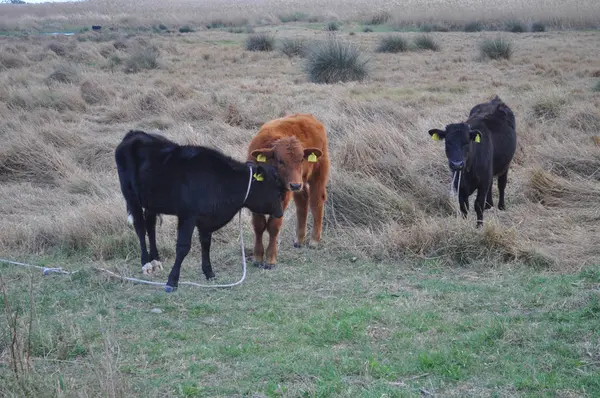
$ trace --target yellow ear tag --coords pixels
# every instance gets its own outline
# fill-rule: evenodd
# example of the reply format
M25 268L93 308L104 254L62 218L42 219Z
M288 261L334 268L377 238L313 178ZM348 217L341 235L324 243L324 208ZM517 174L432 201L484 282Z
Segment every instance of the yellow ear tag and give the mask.
M477 133L475 138L475 142L478 143L482 142L481 141L481 135L478 133Z
M308 162L315 163L317 162L317 155L316 157L315 153L311 153L308 157L308 159L307 157Z
M266 162L267 160L266 156L263 154L259 154L256 159L257 159L258 162Z
M262 173L260 174L258 174L254 173L253 176L256 181L264 181L264 177Z
M440 138L438 134L437 133L433 133L435 134L431 134L433 135L431 136L433 140L437 141L441 139Z

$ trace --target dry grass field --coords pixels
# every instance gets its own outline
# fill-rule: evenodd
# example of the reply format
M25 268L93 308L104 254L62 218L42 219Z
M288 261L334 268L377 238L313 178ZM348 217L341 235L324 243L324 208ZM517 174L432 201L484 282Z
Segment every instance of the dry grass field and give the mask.
M0 5L0 258L82 270L78 277L46 277L1 263L4 315L0 319L0 388L3 396L461 396L597 396L600 392L600 259L600 30L600 3L593 1L512 1L482 5L476 1L342 2L309 1L300 6L285 1L126 2L101 0L82 3L47 5ZM251 269L246 284L229 292L183 289L170 296L149 287L117 282L93 271L95 265L140 277L138 240L128 224L113 157L115 146L130 128L157 131L178 142L209 145L240 159L262 122L295 112L312 113L325 124L329 137L332 166L323 242L317 249L293 249L294 205L286 213L278 267L270 271ZM450 177L442 144L432 141L426 131L466 119L471 107L498 94L516 113L519 146L509 174L506 211L486 210L484 228L476 230L474 211L463 221L449 192ZM309 46L333 38L359 47L369 73L364 80L333 84L313 84L305 71L307 57L284 55L281 42L291 38ZM232 223L214 235L213 264L220 283L239 278L237 223ZM169 270L174 257L175 218L166 216L158 231L159 249ZM485 60L478 51L482 41L502 37L514 50L511 59ZM277 47L272 51L246 51L248 31L271 34ZM182 270L182 280L196 280L200 274L197 238ZM402 36L410 46L406 52L375 52L383 37ZM506 22L542 25L544 32L503 32ZM424 31L440 45L438 52L411 48ZM474 20L486 30L468 33L461 28ZM243 213L245 240L251 242L250 217ZM21 355L32 369L15 371L13 366ZM72 36L40 34L52 31L76 31ZM338 31L325 31L328 22L337 22ZM102 32L87 31L92 24L103 25ZM154 279L166 281L166 271Z

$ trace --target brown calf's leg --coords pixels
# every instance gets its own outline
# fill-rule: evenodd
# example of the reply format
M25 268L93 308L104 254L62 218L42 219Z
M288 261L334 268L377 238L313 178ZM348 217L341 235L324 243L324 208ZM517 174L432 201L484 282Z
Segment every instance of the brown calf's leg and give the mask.
M255 266L262 266L263 264L264 251L263 240L263 234L267 227L267 221L265 216L261 214L252 213L252 222L255 236L254 249L253 251L254 263Z
M294 201L296 206L297 218L296 236L297 238L294 243L294 247L300 247L304 244L306 235L306 228L308 212L309 194L309 187L305 184L304 189L300 192L294 193Z
M276 263L277 259L277 240L280 229L283 222L283 217L279 218L269 217L267 224L267 230L269 234L269 243L267 247L266 253L267 257L266 262L264 265L264 269L269 269L273 267ZM285 195L282 201L282 208L285 213L285 211L291 198L291 193L289 190Z
M327 198L326 187L325 189L326 181L317 181L313 183L312 182L309 197L311 211L313 218L313 227L311 239L309 245L313 247L317 245L321 238L323 218L324 214L324 204Z

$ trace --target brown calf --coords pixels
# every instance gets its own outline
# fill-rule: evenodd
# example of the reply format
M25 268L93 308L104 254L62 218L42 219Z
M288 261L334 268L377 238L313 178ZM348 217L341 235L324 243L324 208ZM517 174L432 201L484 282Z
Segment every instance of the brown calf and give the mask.
M280 177L285 183L288 190L281 199L284 212L293 194L297 212L297 223L295 247L299 247L305 243L308 209L309 203L314 222L310 246L320 241L324 211L324 203L327 197L326 188L330 164L328 155L326 131L322 123L309 114L295 114L270 121L264 124L251 142L248 151L248 160L268 163L277 168ZM255 265L269 269L277 263L277 238L284 218L271 218L267 220L264 215L253 213L253 226L255 234L254 257ZM264 261L264 248L262 239L265 229L269 234L266 263Z

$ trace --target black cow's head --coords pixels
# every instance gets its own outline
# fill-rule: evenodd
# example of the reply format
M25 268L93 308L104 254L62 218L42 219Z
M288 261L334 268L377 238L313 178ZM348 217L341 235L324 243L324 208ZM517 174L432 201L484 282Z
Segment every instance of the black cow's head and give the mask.
M249 164L252 168L253 173L250 191L244 205L252 211L252 212L271 216L277 218L283 217L282 199L287 191L284 181L279 176L275 167L267 164L258 164L251 161Z
M482 136L481 132L477 130L472 130L468 124L464 123L459 123L455 124L450 124L446 126L445 130L435 129L428 130L430 135L434 140L445 140L445 148L449 166L451 171L461 171L466 167L469 161L473 145L477 145L481 142Z

